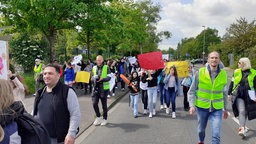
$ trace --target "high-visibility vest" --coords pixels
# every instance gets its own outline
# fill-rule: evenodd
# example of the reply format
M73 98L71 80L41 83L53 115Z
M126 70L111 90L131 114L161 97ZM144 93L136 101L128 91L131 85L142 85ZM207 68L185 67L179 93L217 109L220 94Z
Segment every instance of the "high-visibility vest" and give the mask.
M104 65L102 69L101 76L101 78L106 78L108 73L108 66L106 65ZM103 86L104 90L109 90L110 86L109 82L103 82ZM94 66L92 70L92 72L94 76L97 75L97 66Z
M242 69L236 69L234 72L234 84L232 89L232 93L233 92L242 79ZM248 80L249 86L251 90L254 90L254 86L253 81L256 74L256 70L252 69L251 70L250 68L251 74L249 74L247 78L248 78Z
M224 108L223 91L224 88L228 81L226 71L221 69L219 73L215 79L214 82L212 82L209 71L204 67L205 68L200 68L199 73L199 80L198 89L196 92L196 103L195 105L200 108L204 108L206 109L211 107L211 102L213 106L213 107L218 110Z
M41 63L37 66L36 64L34 67L34 69L33 69L35 73L34 72L34 77L36 80L39 76L42 70L42 68L43 64Z

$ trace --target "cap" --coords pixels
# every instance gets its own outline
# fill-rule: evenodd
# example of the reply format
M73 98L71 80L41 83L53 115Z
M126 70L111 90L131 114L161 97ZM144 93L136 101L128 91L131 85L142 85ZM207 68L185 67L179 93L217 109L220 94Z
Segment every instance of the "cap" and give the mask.
M42 60L38 59L35 59L35 62L40 62Z

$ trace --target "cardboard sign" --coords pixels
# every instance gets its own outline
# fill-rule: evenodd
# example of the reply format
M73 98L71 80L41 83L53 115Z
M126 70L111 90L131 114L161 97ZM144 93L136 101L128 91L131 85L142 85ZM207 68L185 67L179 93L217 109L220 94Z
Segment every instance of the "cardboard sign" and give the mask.
M8 54L9 56L8 52L8 48L7 43L6 41L0 41L0 78L2 79L6 79L7 81L8 75Z
M138 55L138 59L139 61L140 67L148 70L155 70L159 69L164 68L164 63L162 59L162 52L158 51L160 52L152 52Z
M186 61L175 61L173 62L167 62L166 64L166 68L165 72L168 73L169 73L170 69L170 67L174 65L176 67L177 71L178 77L181 78L187 77L189 73L188 70L188 62Z
M75 81L78 82L89 83L90 79L90 73L85 71L80 71L76 73L76 76Z

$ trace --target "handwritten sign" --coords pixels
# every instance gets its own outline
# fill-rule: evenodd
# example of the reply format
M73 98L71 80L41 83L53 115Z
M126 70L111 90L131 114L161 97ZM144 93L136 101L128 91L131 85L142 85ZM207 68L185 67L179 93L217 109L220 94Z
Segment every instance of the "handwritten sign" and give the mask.
M5 41L0 41L0 78L2 79L6 79L7 81L8 75L7 77L8 73L8 51L7 42Z

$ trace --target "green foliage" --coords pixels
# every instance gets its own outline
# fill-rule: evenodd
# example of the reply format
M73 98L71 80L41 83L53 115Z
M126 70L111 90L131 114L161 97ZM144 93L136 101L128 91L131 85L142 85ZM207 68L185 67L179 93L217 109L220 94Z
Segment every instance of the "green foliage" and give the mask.
M25 85L27 86L28 90L28 94L32 94L35 93L35 85L34 74L32 73L25 73L21 76L23 76Z
M214 50L209 47L216 44L216 45L221 43L221 39L218 35L218 31L215 29L208 28L204 30L198 35L194 38L194 37L187 38L183 38L179 44L178 43L177 51L180 58L184 59L186 58L186 54L188 54L190 55L190 59L201 58L202 58L203 52L204 41L205 41L205 45L204 49L205 55L207 58L207 54L212 51Z
M256 24L254 19L252 22L248 22L245 18L241 18L236 20L236 23L231 24L229 28L227 28L227 31L223 39L222 45L224 46L223 52L224 50L226 54L229 53L233 53L234 55L235 65L237 68L237 61L242 57L247 57L250 59L252 67L255 68L256 68L256 54L255 56L256 48L255 49L256 41Z
M156 33L156 26L161 18L159 14L160 10L160 4L154 4L151 0L147 0L136 2L132 0L50 0L31 0L27 1L21 0L1 0L0 11L2 12L0 18L1 20L0 25L6 26L12 26L5 31L11 33L21 33L26 32L35 35L39 34L44 35L48 42L49 54L49 60L57 59L60 61L66 60L73 55L73 50L78 47L88 50L87 58L91 58L90 52L93 52L92 57L98 54L102 53L109 57L116 54L120 55L138 53L142 47L142 52L148 52L157 50L158 44L162 39L171 37L171 33L167 31Z
M47 42L44 38L39 35L33 36L27 34L27 33L24 33L20 34L16 34L10 42L10 47L13 59L15 62L16 63L22 65L25 71L33 71L34 62L36 58L39 58L43 60L48 61L47 57L48 53L47 48Z
M49 56L50 60L55 59L55 50L54 46L56 38L56 34L58 30L74 28L75 26L74 21L79 12L79 8L81 7L83 0L32 0L28 1L20 0L1 0L0 11L2 12L3 20L4 25L12 25L12 32L24 32L24 31L36 33L40 33L44 34L47 39L49 43L49 47L50 51Z

